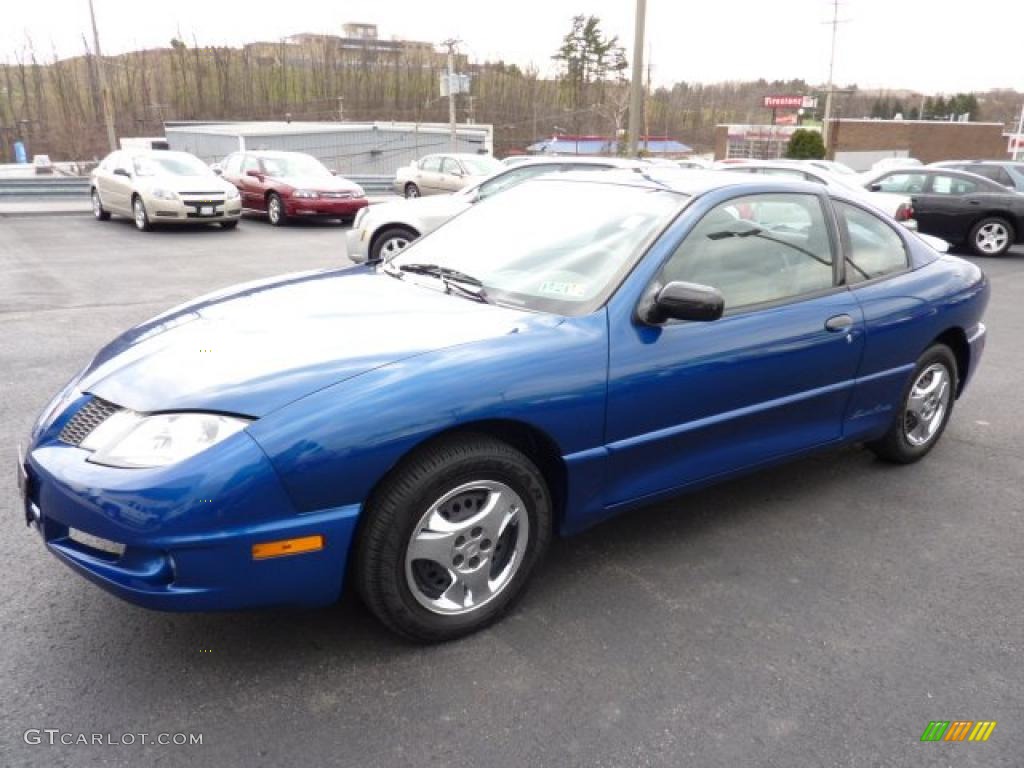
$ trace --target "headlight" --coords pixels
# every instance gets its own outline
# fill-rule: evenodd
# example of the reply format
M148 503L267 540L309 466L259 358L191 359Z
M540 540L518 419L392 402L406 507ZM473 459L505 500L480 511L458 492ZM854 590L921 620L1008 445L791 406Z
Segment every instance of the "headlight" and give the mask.
M177 413L145 415L124 409L112 415L84 439L80 447L94 452L89 461L110 466L129 467L153 467L164 466L184 460L224 440L247 426L249 421L239 418L207 413Z
M153 198L164 200L177 200L177 195L173 191L160 188L153 188L150 193Z
M239 191L236 187L232 186L226 191L225 196L227 200L234 200L240 197Z
M365 191L361 186L356 186L353 192L353 197L358 199L359 198L365 198Z
M311 190L297 190L293 193L293 197L300 198L316 198L319 196L318 192Z

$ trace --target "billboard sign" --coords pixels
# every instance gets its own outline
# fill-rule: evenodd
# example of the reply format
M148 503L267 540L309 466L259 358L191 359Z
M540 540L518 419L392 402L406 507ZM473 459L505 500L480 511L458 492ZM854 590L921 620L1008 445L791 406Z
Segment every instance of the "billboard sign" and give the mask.
M817 97L794 95L773 95L763 97L763 107L770 109L813 109L817 108Z

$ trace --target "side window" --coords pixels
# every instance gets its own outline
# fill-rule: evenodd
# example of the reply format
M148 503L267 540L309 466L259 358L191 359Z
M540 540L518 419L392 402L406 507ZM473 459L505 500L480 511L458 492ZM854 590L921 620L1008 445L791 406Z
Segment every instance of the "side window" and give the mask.
M257 156L250 154L245 154L242 166L242 172L247 173L250 171L259 171L260 167L259 160Z
M915 194L923 192L926 184L926 178L923 174L901 173L895 173L887 176L881 179L877 182L883 192L888 192L904 194Z
M441 158L436 156L432 156L423 159L420 163L420 169L429 172L440 172Z
M483 183L480 187L479 199L485 198L512 187L530 178L558 170L560 166L553 164L540 164L524 166L504 173Z
M443 174L452 175L457 173L461 173L462 169L458 161L452 158L444 158L441 167L441 171Z
M723 292L727 311L752 305L795 298L827 289L833 286L833 257L831 240L820 200L811 194L773 194L743 196L722 204L711 211L699 222L665 265L660 278L662 282L678 280L712 286Z
M975 165L962 169L989 179L1001 185L1009 187L1013 187L1013 180L1005 169L996 165Z
M902 238L885 222L876 216L850 204L836 201L835 206L842 226L846 232L850 248L846 263L846 280L850 285L905 270L908 265L908 257Z
M234 153L228 157L224 164L224 172L230 175L236 176L240 175L243 156L241 153Z
M974 193L978 191L978 186L975 182L957 177L942 175L936 175L932 177L932 194L956 196L970 194Z

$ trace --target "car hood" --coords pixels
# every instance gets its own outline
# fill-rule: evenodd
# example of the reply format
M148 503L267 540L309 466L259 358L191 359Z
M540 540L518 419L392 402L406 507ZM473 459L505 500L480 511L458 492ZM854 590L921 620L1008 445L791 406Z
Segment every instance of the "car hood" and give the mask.
M296 274L240 286L184 304L124 333L100 351L75 388L136 411L206 410L260 417L310 393L378 367L433 350L516 333L535 324L557 322L557 318L482 303L447 294L409 276L400 280L364 267Z
M461 193L391 201L372 206L368 215L369 220L410 222L420 220L447 219L462 212L471 205L470 200Z
M154 176L136 176L136 185L150 189L166 189L178 193L202 193L221 194L235 189L230 183L213 174L205 175L189 175L187 176L167 174Z
M346 179L332 176L328 177L320 176L272 176L272 180L292 187L296 189L304 189L322 192L354 192L360 190L357 185Z

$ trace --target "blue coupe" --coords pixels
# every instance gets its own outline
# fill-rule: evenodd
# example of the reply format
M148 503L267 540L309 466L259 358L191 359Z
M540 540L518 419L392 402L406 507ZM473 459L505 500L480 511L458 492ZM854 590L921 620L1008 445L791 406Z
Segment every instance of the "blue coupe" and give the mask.
M460 636L500 617L539 567L552 535L573 533L630 508L827 447L863 441L882 459L911 464L934 448L983 353L989 284L980 268L937 251L862 200L804 182L653 169L557 175L531 181L477 205L384 263L286 276L210 294L152 319L110 342L45 408L17 465L26 515L52 553L78 573L121 598L151 608L186 611L332 603L348 581L385 625L411 638L428 642Z

